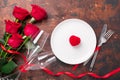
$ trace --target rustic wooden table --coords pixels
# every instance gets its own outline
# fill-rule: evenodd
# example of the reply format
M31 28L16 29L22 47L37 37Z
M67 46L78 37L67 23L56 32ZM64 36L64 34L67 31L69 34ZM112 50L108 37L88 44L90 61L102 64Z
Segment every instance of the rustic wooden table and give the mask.
M102 27L105 23L108 24L108 29L111 29L115 31L115 33L112 37L106 44L102 46L97 58L93 72L97 73L95 74L103 75L119 67L120 67L120 0L0 0L0 34L3 34L5 30L5 25L4 20L8 19L13 20L13 16L12 13L14 6L19 6L25 8L30 11L31 9L30 3L31 4L36 4L42 7L46 10L48 14L48 18L44 20L41 22L36 23L40 28L51 34L51 33L57 24L66 19L73 18L77 18L82 19L89 23L95 31L97 38L99 37ZM71 78L66 75L62 75L58 77L56 77L46 74L44 71L40 70L36 70L34 71L29 71L21 75L19 80L99 80L101 79L96 79L89 76L86 76L80 79L75 79ZM89 64L86 66L80 65L75 71L71 71L72 66L65 64L58 60L51 65L48 66L49 70L50 69L54 72L65 71L69 71L77 75L81 73L89 71L88 70ZM119 73L105 80L120 80L120 73ZM50 46L49 41L50 43L50 36L47 42L45 50L50 50Z

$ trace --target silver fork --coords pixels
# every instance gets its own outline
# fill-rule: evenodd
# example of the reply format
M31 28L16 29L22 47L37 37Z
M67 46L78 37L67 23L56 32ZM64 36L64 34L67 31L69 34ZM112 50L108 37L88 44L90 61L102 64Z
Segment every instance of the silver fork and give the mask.
M107 42L109 38L113 35L114 31L110 30L108 30L108 32L104 35L102 36L99 43L98 42L98 47L102 46L102 44ZM90 65L89 71L93 71L92 70L94 66L97 55L99 50L96 50L94 53L94 55L92 61Z

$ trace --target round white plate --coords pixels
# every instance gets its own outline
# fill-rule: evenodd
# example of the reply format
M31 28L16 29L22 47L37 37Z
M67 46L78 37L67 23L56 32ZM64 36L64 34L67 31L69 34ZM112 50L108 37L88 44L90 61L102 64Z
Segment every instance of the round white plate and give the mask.
M96 46L96 36L94 31L90 25L84 21L79 19L69 19L65 20L58 24L53 31L51 37L51 47L53 52L58 59L63 62L69 64L79 64L86 61L87 60L92 56ZM79 37L80 37L81 41L81 43L79 45L75 46L71 46L70 42L69 44L69 39L71 35L75 35Z

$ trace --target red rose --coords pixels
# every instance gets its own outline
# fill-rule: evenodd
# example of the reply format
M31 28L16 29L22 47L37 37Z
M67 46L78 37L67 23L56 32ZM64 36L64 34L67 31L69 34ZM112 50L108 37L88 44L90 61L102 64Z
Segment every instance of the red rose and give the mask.
M46 11L42 8L36 5L30 5L32 6L32 10L31 13L32 17L36 20L40 20L44 19L47 15Z
M8 39L8 43L12 48L16 48L20 46L23 41L22 36L19 34L14 34Z
M15 6L13 12L13 14L16 18L20 20L24 20L29 14L29 12L27 10L20 7Z
M33 38L36 37L37 34L39 33L40 29L36 26L32 24L28 23L25 27L24 30L24 34L27 36L29 36Z
M6 32L10 34L13 34L18 32L18 30L21 26L21 24L19 23L13 22L9 20L5 20L6 26Z

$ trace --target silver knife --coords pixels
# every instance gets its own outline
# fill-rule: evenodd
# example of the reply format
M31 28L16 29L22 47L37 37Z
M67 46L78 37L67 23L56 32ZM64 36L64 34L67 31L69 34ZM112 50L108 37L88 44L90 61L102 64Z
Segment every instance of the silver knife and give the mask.
M98 43L100 42L100 38L106 33L107 29L107 24L104 24L102 29ZM92 57L92 55L88 60L83 63L84 66L89 62ZM93 53L93 55L94 55L94 54Z
M100 43L100 38L106 33L107 29L107 24L105 24L104 23L103 28L100 35L99 41Z

